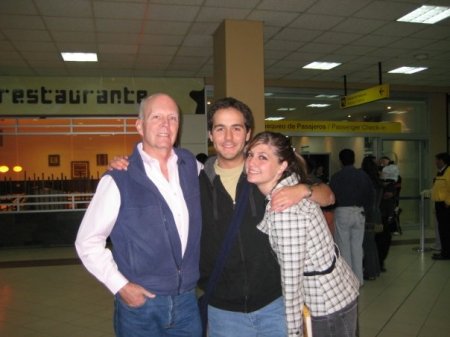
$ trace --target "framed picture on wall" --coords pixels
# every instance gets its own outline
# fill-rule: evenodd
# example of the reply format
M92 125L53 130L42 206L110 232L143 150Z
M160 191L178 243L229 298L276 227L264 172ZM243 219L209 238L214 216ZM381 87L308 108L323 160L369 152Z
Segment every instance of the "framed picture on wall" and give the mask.
M48 155L48 166L60 166L60 155L56 154L52 154Z
M107 166L108 164L108 154L97 154L96 159L97 157L97 166Z
M71 164L71 178L74 179L78 179L89 178L89 161L72 161Z

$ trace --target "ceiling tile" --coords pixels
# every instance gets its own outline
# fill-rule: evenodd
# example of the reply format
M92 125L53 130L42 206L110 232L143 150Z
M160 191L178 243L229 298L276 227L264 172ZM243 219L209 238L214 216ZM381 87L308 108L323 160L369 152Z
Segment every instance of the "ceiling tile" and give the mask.
M203 0L150 0L149 2L151 3L162 4L181 5L200 5L205 1ZM146 0L142 0L143 2L148 1ZM134 0L130 0L132 1Z
M163 21L146 21L144 28L143 33L148 34L153 34L176 35L182 35L186 34L189 30L190 26L190 22L185 22Z
M387 23L373 32L374 34L379 35L395 36L404 37L410 36L424 29L424 25L410 23L398 22L390 22L392 23Z
M376 35L370 34L372 35L367 35L359 39L354 41L354 45L357 46L361 46L382 47L387 46L398 40L400 39L397 37L392 37L384 35L384 36L380 35Z
M146 44L154 45L171 46L177 46L183 41L183 37L178 35L142 35L141 38L141 43Z
M96 29L100 32L107 32L114 33L112 32L123 33L134 33L136 34L141 32L142 25L141 21L125 20L101 19L95 19L95 25Z
M146 12L146 4L142 3L123 2L101 1L94 1L93 6L94 14L96 18L130 19L139 20L143 18Z
M5 76L34 76L36 75L36 71L30 68L26 65L24 67L20 67L12 66L7 65L6 67L1 69L0 71L0 75ZM0 61L0 63L2 66L3 64Z
M208 48L201 48L193 47L183 46L181 47L180 47L177 53L177 55L184 56L203 56L212 57L212 50Z
M91 1L85 0L34 0L35 3L41 15L45 16L62 17L92 17Z
M33 41L37 42L46 41L51 41L51 38L46 30L26 30L10 29L6 29L4 30L3 31L4 35L10 40L15 41Z
M197 14L199 10L197 6L186 6L170 5L166 5L150 4L148 11L147 17L149 20L162 21L169 21L188 22L193 21Z
M394 48L401 48L418 51L419 49L424 47L433 43L428 40L424 39L407 38L403 38L399 40L390 45Z
M303 42L279 40L272 40L267 42L264 46L266 50L270 50L289 51L294 51L296 50L303 45Z
M191 66L198 67L198 68L203 64L205 63L208 58L207 56L183 56L177 55L172 61L172 65L177 66L177 65L184 66L186 65Z
M424 47L422 51L430 50L431 51L450 51L450 40L441 40L436 42L435 42L428 45Z
M99 44L98 47L98 51L100 54L103 53L107 53L126 54L136 54L137 50L137 46L136 45L128 44Z
M349 16L361 9L367 6L372 0L341 0L338 2L332 2L324 0L319 0L314 2L314 5L307 10L312 13L323 14L328 15Z
M316 38L322 34L323 34L323 31L315 30L311 30L295 28L285 28L273 37L276 39L284 40L289 41L299 41L306 42L311 41Z
M256 10L251 12L246 19L251 20L262 21L266 25L283 27L284 26L298 17L298 13L292 12L269 11L263 10Z
M324 43L339 44L346 45L357 39L361 38L363 36L362 34L352 33L330 32L326 32L316 38L314 42L317 43Z
M53 40L57 43L65 43L78 42L91 43L95 43L97 40L96 36L94 32L88 32L66 31L54 31L53 30L52 35ZM102 41L98 40L98 42L104 42L106 41ZM116 38L115 41L117 40Z
M55 46L52 42L43 42L23 41L12 41L13 45L15 46L18 51L50 51L57 52L57 48Z
M341 47L341 46L337 44L325 43L319 43L311 42L306 44L299 49L299 52L303 51L307 52L316 53L324 53L326 54L331 53L337 49ZM325 61L322 56L322 59L319 61Z
M405 2L389 1L372 1L365 7L360 10L354 14L355 17L373 19L394 21L404 15L417 8L417 5ZM353 0L358 1L360 0Z
M62 58L60 54L52 52L48 52L42 51L43 52L29 51L24 51L20 53L22 54L21 55L30 61L36 60L37 61L46 61L50 64L54 62L62 62Z
M0 29L30 29L43 30L46 28L41 17L37 16L12 15L8 15L0 14Z
M316 30L320 30L324 31L330 29L345 19L342 17L327 15L306 14L302 14L294 21L289 25L296 28L302 28Z
M178 49L178 47L176 46L153 46L151 47L143 45L139 47L140 54L147 54L163 56L174 55Z
M77 42L73 41L75 42L58 42L57 44L57 48L58 52L63 52L61 51L68 52L96 52L98 51L98 47L95 43L83 42Z
M117 53L101 52L99 55L99 62L102 68L107 68L108 66L112 66L116 67L121 65L122 64L133 64L136 58L135 54Z
M382 27L388 23L388 21L376 20L365 19L357 18L348 18L333 27L333 31L353 33L356 32L360 34L367 34L372 32L376 30L377 28Z
M210 36L190 34L185 37L185 38L183 42L183 46L192 47L196 47L208 50L211 52L213 51L213 38L214 37Z
M213 7L234 8L254 8L259 2L259 0L248 0L244 1L240 0L229 0L225 1L221 0L206 0L204 4L205 6L209 7Z
M264 0L258 5L258 9L270 10L281 11L290 11L299 13L306 11L309 7L317 1L315 0L285 0L281 1L277 0Z
M45 23L49 30L60 31L71 31L86 32L94 30L94 21L89 18L72 18L50 17L44 17Z
M14 50L6 51L0 49L0 63L3 61L8 61L8 62L16 60L22 64L23 63L22 60L21 54Z
M190 29L190 33L195 34L199 34L210 35L212 36L217 29L220 23L216 22L193 22L191 27Z
M339 55L349 55L355 57L362 56L366 55L370 53L374 50L376 49L376 47L360 46L350 45L346 45L348 46L342 46L338 49L333 52Z
M5 14L13 14L34 15L38 15L38 12L35 7L32 0L3 0L5 1L0 1L0 13Z
M231 19L245 19L248 14L249 16L250 10L248 9L240 9L238 8L234 9L230 8L210 7L205 7L200 10L197 21L204 22L223 22L224 18Z
M435 25L431 26L427 25L420 31L414 34L414 37L419 38L429 39L432 40L445 39L449 39L450 41L450 26L439 26Z

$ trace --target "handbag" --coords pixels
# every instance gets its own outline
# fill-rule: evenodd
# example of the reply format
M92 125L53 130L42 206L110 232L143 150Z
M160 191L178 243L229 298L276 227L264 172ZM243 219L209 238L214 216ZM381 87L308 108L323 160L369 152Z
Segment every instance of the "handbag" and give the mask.
M384 228L384 225L381 223L377 223L375 224L374 225L374 231L375 233L379 233L383 232Z
M235 204L235 207L232 218L220 250L215 262L213 270L210 276L203 295L198 300L200 314L202 326L202 337L207 337L208 303L209 299L214 290L219 279L230 251L237 235L244 212L247 207L250 184L245 179L243 182L242 190Z
M370 232L377 233L375 234L383 232L384 228L384 226L382 223L378 222L366 222L365 227L365 231Z

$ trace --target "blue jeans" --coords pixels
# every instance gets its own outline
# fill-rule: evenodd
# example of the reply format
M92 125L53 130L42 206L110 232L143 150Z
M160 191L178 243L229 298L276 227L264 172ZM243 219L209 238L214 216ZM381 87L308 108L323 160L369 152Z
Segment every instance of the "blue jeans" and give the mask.
M335 216L335 241L339 248L341 255L359 279L361 286L363 283L363 242L365 227L365 220L364 209L361 207L337 207L334 214Z
M115 332L117 337L160 337L164 336L189 337L201 337L201 326L200 319L195 291L193 290L182 294L174 296L164 296L158 295L152 299L148 299L141 307L133 308L125 304L118 294L116 295L115 302L114 325Z
M287 331L284 302L282 296L271 303L260 309L249 313L237 312L222 310L209 305L208 310L208 337L229 337L233 336L244 337L287 337Z
M314 337L355 337L357 329L357 300L355 300L342 309L332 314L324 316L315 317L311 317L312 327L312 333Z

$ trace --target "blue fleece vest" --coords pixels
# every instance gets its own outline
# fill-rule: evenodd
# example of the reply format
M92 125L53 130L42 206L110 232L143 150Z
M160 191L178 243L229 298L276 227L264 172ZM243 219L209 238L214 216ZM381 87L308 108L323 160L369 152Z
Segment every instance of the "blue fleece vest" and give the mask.
M110 236L113 246L113 255L120 271L129 281L140 285L151 292L162 295L174 295L188 291L195 287L199 276L199 255L201 228L201 213L199 183L195 157L189 151L182 149L175 149L178 159L178 164L180 183L189 213L189 231L186 249L183 258L181 252L181 244L175 222L169 207L154 183L147 176L145 172L142 159L136 147L129 161L128 171L119 171L115 170L107 173L111 175L119 188L121 199L121 205L118 217Z

